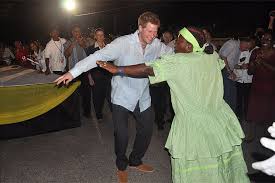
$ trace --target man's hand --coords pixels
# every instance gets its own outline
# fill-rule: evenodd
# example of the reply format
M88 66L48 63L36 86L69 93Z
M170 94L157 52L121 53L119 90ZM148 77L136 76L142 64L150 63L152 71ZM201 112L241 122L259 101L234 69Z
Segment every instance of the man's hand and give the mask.
M99 66L100 67L108 71L113 74L117 74L118 72L118 67L110 63L103 61L98 61L96 62Z
M228 77L230 80L235 81L237 77L235 73L233 71Z
M78 43L82 48L86 48L86 39L81 35L76 38L76 39Z
M67 73L61 76L54 81L56 84L57 85L58 85L62 83L66 85L68 85L71 80L72 82L73 77L70 72L67 72Z

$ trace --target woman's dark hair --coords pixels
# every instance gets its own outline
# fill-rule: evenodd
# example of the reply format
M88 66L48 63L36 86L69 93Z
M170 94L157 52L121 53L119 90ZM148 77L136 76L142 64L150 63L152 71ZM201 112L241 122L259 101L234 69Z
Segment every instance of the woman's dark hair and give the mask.
M205 36L204 35L201 29L192 26L188 27L187 28L196 39L198 42L200 47L204 47L203 46L206 42ZM214 50L213 46L209 44L209 45L205 47L204 52L208 54L212 54L214 51Z
M104 29L100 27L98 29L97 27L94 31L94 33L99 32L99 31L105 33Z

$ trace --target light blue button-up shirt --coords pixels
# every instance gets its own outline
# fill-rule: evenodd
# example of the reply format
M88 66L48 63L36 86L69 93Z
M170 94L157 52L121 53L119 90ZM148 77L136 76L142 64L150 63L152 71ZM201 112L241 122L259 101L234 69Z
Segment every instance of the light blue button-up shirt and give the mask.
M118 66L124 66L140 64L154 60L165 54L173 54L173 49L169 47L164 44L158 39L154 39L152 43L147 45L143 53L143 51L138 35L138 30L133 34L123 36L116 39L105 47L77 63L74 68L69 71L73 76L75 78L83 72L85 72L97 66L96 61L100 60L107 61L114 60L114 64ZM133 112L138 102L139 102L139 107L141 112L147 109L151 104L151 98L149 92L149 83L148 78L133 78L125 76L113 76L112 81L112 86L111 99L112 103L118 105L122 106Z

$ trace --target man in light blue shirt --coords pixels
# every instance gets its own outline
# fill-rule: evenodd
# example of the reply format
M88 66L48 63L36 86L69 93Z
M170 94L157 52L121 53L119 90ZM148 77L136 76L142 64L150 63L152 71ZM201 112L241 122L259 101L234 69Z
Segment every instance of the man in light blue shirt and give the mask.
M149 92L149 85L148 78L132 78L124 76L122 72L118 75L112 77L112 86L111 99L112 103L115 140L116 163L118 170L118 176L119 182L127 182L127 174L126 169L128 165L141 171L146 172L152 172L153 168L150 166L142 163L142 159L150 143L153 126L153 119L151 105L151 98ZM115 40L102 49L98 51L79 62L66 74L58 78L55 82L58 84L62 83L67 84L74 78L81 74L97 66L96 61L100 60L107 61L114 60L114 65L121 66L134 65L152 61L165 54L173 54L173 49L163 44L160 40L156 38L160 22L159 17L155 14L151 12L145 12L138 18L138 30L132 34L120 37ZM136 119L136 125L137 133L134 144L133 150L128 158L126 157L126 153L128 142L128 114L129 110L133 113Z

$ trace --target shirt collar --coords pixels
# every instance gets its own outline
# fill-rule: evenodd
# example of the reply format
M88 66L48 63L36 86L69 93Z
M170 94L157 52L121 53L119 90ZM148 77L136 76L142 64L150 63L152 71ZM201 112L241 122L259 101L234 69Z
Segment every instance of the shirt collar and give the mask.
M134 38L137 43L140 43L139 36L138 37L139 31L140 30L136 30L134 34Z
M239 39L237 40L238 44L238 48L240 49L240 40Z

